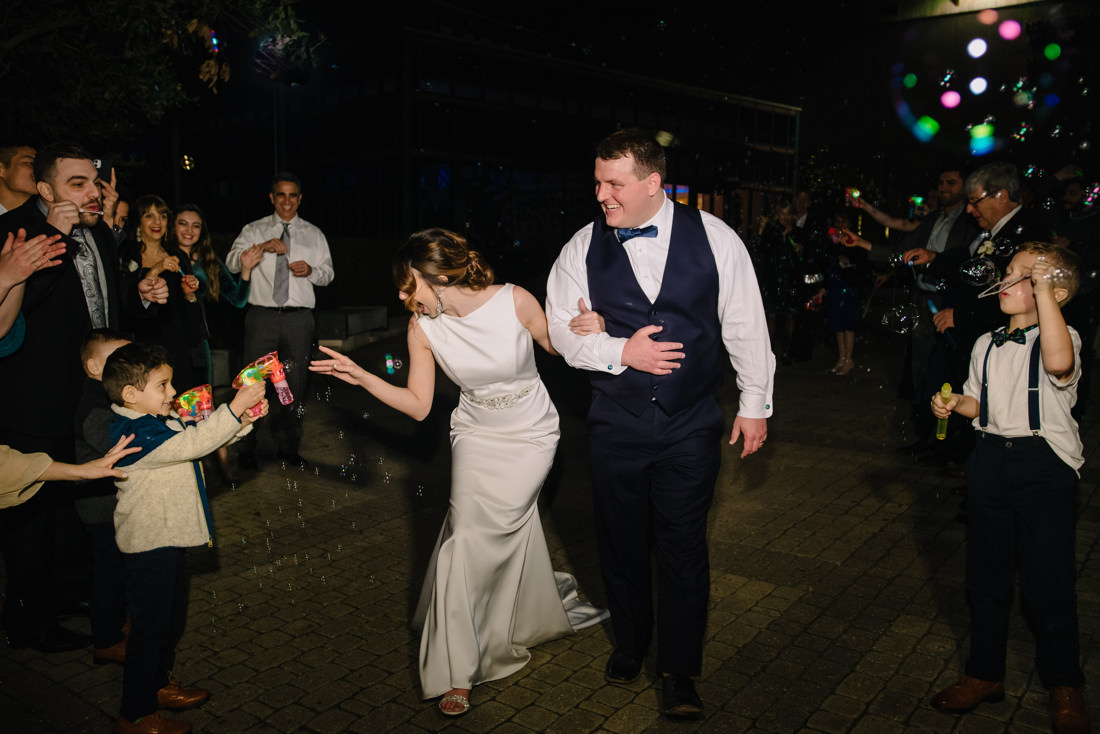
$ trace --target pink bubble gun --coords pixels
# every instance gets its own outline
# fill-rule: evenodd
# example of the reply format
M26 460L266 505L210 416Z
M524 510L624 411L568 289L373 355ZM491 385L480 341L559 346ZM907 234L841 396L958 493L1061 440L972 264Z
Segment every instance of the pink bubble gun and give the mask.
M180 417L193 418L196 422L204 420L211 415L213 408L213 400L211 387L208 383L189 390L177 396L173 402L173 408Z
M266 378L270 380L276 391L280 404L287 405L293 402L294 398L286 380L285 368L278 358L277 350L261 357L245 367L233 381L232 386L237 389L260 382ZM259 415L261 406L257 405L250 409L250 413L255 417Z

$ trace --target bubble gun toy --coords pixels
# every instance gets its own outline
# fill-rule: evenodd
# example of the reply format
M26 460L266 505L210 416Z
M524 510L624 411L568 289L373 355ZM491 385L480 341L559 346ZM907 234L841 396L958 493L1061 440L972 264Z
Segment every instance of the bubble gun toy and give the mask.
M295 400L286 380L285 369L278 357L277 350L261 357L245 367L241 371L233 381L232 386L237 389L260 382L266 378L270 380L281 404L287 405ZM259 404L249 410L253 418L259 415L260 409Z
M937 420L936 435L936 440L943 440L946 438L948 422L948 418L941 418ZM952 393L952 389L950 383L944 383L940 392L941 401L945 404L951 399Z
M204 420L211 415L213 408L213 400L211 387L208 383L193 388L177 396L173 402L173 407L178 415L182 418L193 418L196 422Z

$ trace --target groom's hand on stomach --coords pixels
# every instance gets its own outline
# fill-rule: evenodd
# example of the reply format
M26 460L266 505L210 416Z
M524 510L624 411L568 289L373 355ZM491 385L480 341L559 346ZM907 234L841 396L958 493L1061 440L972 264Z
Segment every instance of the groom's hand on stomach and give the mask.
M641 371L658 375L665 375L680 367L679 361L686 355L679 351L684 345L677 342L661 342L650 339L651 335L660 332L664 327L653 325L640 328L629 338L624 346L621 359L622 365Z

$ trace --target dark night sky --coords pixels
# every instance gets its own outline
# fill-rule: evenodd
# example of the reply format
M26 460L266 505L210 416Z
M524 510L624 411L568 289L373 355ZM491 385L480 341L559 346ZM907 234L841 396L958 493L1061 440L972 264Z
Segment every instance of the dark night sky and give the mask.
M943 18L897 21L913 3L852 0L841 2L790 0L783 2L728 2L709 10L688 3L673 7L594 8L587 3L494 6L490 12L486 3L365 4L337 14L330 2L303 4L299 12L322 29L329 40L320 52L327 65L398 24L413 25L553 57L803 107L802 156L817 152L877 175L884 168L905 169L905 162L968 158L972 127L993 116L995 149L986 155L1007 157L1025 165L1053 166L1055 160L1092 163L1090 98L1081 94L1092 83L1099 22L1095 3L1041 3L1002 9L996 24L981 24L973 12ZM910 131L915 120L928 114L942 127L930 142L919 142ZM1011 43L997 36L998 22L1017 18L1025 32ZM978 61L966 56L966 42L979 35L989 39L989 52ZM1034 89L1032 110L1014 103L1012 87L1024 77L1025 91ZM991 89L979 98L967 91L967 82L978 73L988 78ZM964 102L952 111L942 107L940 93L959 89ZM1055 63L1043 59L1042 46L1049 41L1059 41L1064 53ZM920 81L911 90L900 85L902 76L914 72ZM899 100L908 105L913 117L904 122L898 112ZM1053 92L1060 97L1060 107L1048 109L1043 102ZM956 73L946 87L939 83L949 69ZM1023 130L1022 141L1011 134Z

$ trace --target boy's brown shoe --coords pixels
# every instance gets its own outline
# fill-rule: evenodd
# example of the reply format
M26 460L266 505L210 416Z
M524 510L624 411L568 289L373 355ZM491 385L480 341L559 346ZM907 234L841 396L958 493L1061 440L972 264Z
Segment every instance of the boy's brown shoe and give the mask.
M125 660L127 639L124 639L112 646L105 648L93 648L93 662L98 665L103 665L111 663L124 664Z
M122 717L117 718L113 727L114 734L191 734L192 726L190 722L180 720L166 719L157 713L153 713L139 719L136 723L128 721Z
M1004 700L1004 687L1003 682L990 682L964 675L959 682L942 690L933 697L931 703L934 708L949 713L967 713L983 702L998 702Z
M1090 722L1083 688L1077 688L1066 686L1054 686L1050 692L1053 727L1055 734L1090 734Z
M169 684L156 692L159 709L181 710L188 709L203 703L209 698L209 691L201 688L184 688L176 681L170 679Z

